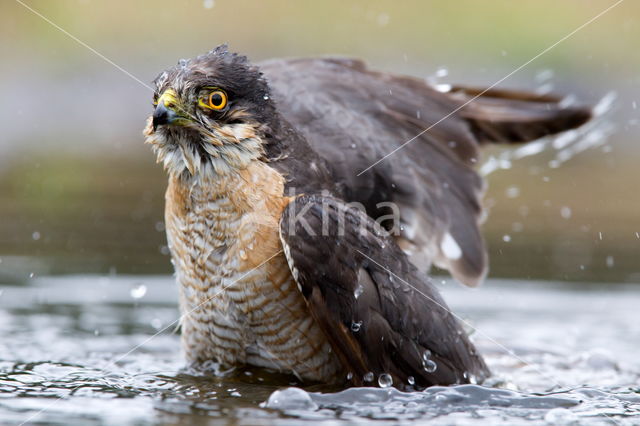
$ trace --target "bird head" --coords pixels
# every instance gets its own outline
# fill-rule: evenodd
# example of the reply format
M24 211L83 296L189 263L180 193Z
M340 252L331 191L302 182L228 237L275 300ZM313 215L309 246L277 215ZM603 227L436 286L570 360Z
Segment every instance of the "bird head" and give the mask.
M252 161L258 159L264 154L263 143L271 128L270 123L274 122L276 114L270 98L269 87L258 68L250 64L246 57L228 51L225 45L190 60L180 60L177 65L164 71L154 80L156 87L153 100L154 110L147 123L145 130L146 142L152 145L158 159L172 175L177 175L222 174L246 167Z

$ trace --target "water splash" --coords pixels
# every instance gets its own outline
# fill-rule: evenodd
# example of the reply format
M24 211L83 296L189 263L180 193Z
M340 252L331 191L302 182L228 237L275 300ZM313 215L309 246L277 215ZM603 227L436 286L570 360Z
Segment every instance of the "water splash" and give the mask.
M610 117L614 110L613 106L617 96L615 92L608 92L596 105L593 109L593 119L579 128L565 132L557 136L548 137L524 145L518 148L506 150L496 155L489 156L479 168L479 173L483 176L487 176L498 170L511 168L513 162L528 157L548 152L554 156L549 162L548 166L555 169L583 152L600 147L606 144L609 137L615 132L615 127ZM563 103L568 106L576 101L568 96Z
M384 388L386 377L367 373L368 386L336 392L336 388L313 385L303 389L295 377L262 370L224 370L214 362L203 369L185 369L179 353L179 335L165 331L122 359L122 355L154 334L160 324L169 324L177 318L177 290L172 278L137 277L135 282L152 290L141 301L131 299L131 277L82 277L35 278L26 285L3 287L0 310L0 418L7 423L18 424L41 409L48 407L38 420L43 423L78 424L216 423L220 422L271 423L363 422L376 418L399 424L413 419L438 424L497 423L512 424L572 421L579 424L611 424L610 417L622 424L637 424L640 419L640 365L635 352L640 325L635 319L640 298L637 289L609 286L604 290L576 291L539 283L534 286L520 282L488 282L483 291L471 293L454 285L445 287L454 310L471 318L484 333L499 340L517 354L517 359L478 336L476 342L495 375L483 384L430 388L422 392L402 393L391 387ZM593 314L596 306L606 307L607 316ZM557 327L571 317L571 327ZM51 408L52 399L63 398ZM416 379L406 378L410 386Z

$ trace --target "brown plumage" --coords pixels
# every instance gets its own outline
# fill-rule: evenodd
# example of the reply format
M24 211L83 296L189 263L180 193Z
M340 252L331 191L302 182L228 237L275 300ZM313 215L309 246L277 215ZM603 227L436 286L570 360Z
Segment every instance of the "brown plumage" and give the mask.
M183 348L190 362L218 361L225 368L248 363L295 374L301 379L355 385L390 384L402 389L417 389L436 384L467 383L489 375L484 362L425 274L432 262L448 269L465 284L476 285L486 273L486 253L478 228L483 183L474 170L480 145L489 142L523 142L578 126L590 118L589 109L560 106L559 99L493 89L427 131L422 132L481 92L456 86L443 93L419 79L368 70L362 62L343 59L272 60L257 67L222 47L164 71L157 79L156 108L144 133L170 175L166 211L167 234L181 294ZM416 139L372 168L372 164L418 134Z

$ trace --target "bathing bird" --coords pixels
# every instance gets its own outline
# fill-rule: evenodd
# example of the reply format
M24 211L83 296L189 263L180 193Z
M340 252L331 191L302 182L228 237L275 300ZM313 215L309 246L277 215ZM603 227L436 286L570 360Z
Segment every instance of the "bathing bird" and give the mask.
M460 86L435 86L419 78L372 70L361 60L342 58L277 59L255 64L222 45L205 54L179 62L155 78L154 108L143 133L168 174L165 215L167 237L179 289L182 347L189 364L215 363L223 368L251 365L294 375L304 383L322 382L347 386L392 386L404 390L423 389L429 386L481 382L490 372L456 315L448 307L426 274L433 265L446 269L462 284L477 286L487 273L487 256L480 230L484 182L475 170L481 146L493 143L522 143L577 127L590 120L591 110L548 95L498 89L483 90Z

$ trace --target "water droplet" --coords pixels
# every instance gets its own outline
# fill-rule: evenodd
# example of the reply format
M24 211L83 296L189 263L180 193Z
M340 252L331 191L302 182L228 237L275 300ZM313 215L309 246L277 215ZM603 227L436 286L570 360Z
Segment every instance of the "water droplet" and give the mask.
M502 238L504 242L510 242L511 240L511 236L507 234L503 235L503 238Z
M203 3L203 7L206 9L212 9L215 5L215 0L204 0Z
M242 260L246 260L247 258L246 252L244 250L240 250L239 253L239 255Z
M535 78L537 82L544 82L549 80L553 78L554 74L554 71L550 69L545 69L540 71L536 74Z
M163 321L158 318L155 318L151 320L150 325L156 330L157 330L161 329L163 324L162 322Z
M535 93L541 95L547 94L553 90L555 86L551 83L546 83L541 85L535 89Z
M29 278L33 278L35 277L35 273L33 272L32 271L29 275Z
M95 329L94 332L94 336L99 336L100 332L98 329Z
M562 218L566 219L570 219L572 215L572 211L570 207L566 206L565 206L561 208L560 213Z
M436 77L441 78L446 77L449 73L447 68L442 67L438 69L437 68L436 74L435 72Z
M264 100L269 100L270 98L268 94L265 94L263 97Z
M130 290L130 294L133 299L138 299L143 298L147 291L147 287L143 284L139 284Z
M415 378L413 376L409 376L407 379L408 384L410 385L414 385L415 383Z
M384 13L380 13L377 18L377 21L378 25L382 27L388 25L390 18L388 14Z
M362 323L362 321L358 321L360 322L352 322L351 327L351 331L356 332L357 332L360 330Z
M164 222L160 221L158 221L157 223L156 221L155 227L156 231L161 232L165 231L165 226Z
M363 293L364 289L362 285L360 284L358 284L354 292L354 295L355 299L358 299L361 294Z
M363 380L366 382L372 382L374 378L374 374L373 372L369 372L364 375Z
M392 386L393 382L392 376L386 373L382 373L378 378L378 383L381 388L386 388Z
M38 241L41 237L41 235L38 231L34 231L32 234L32 238L34 241Z
M353 377L353 373L351 372L349 372L346 377L348 379L346 380L351 380Z
M506 196L509 198L515 198L519 196L520 194L520 190L519 188L515 186L510 186L505 192Z
M610 255L606 257L606 264L608 268L613 268L615 264L614 256Z
M357 145L354 143L353 143L350 145L352 149L356 149Z
M432 355L430 350L426 350L423 354L422 361L423 367L426 372L431 373L435 372L437 369L437 364L431 359L431 355Z

